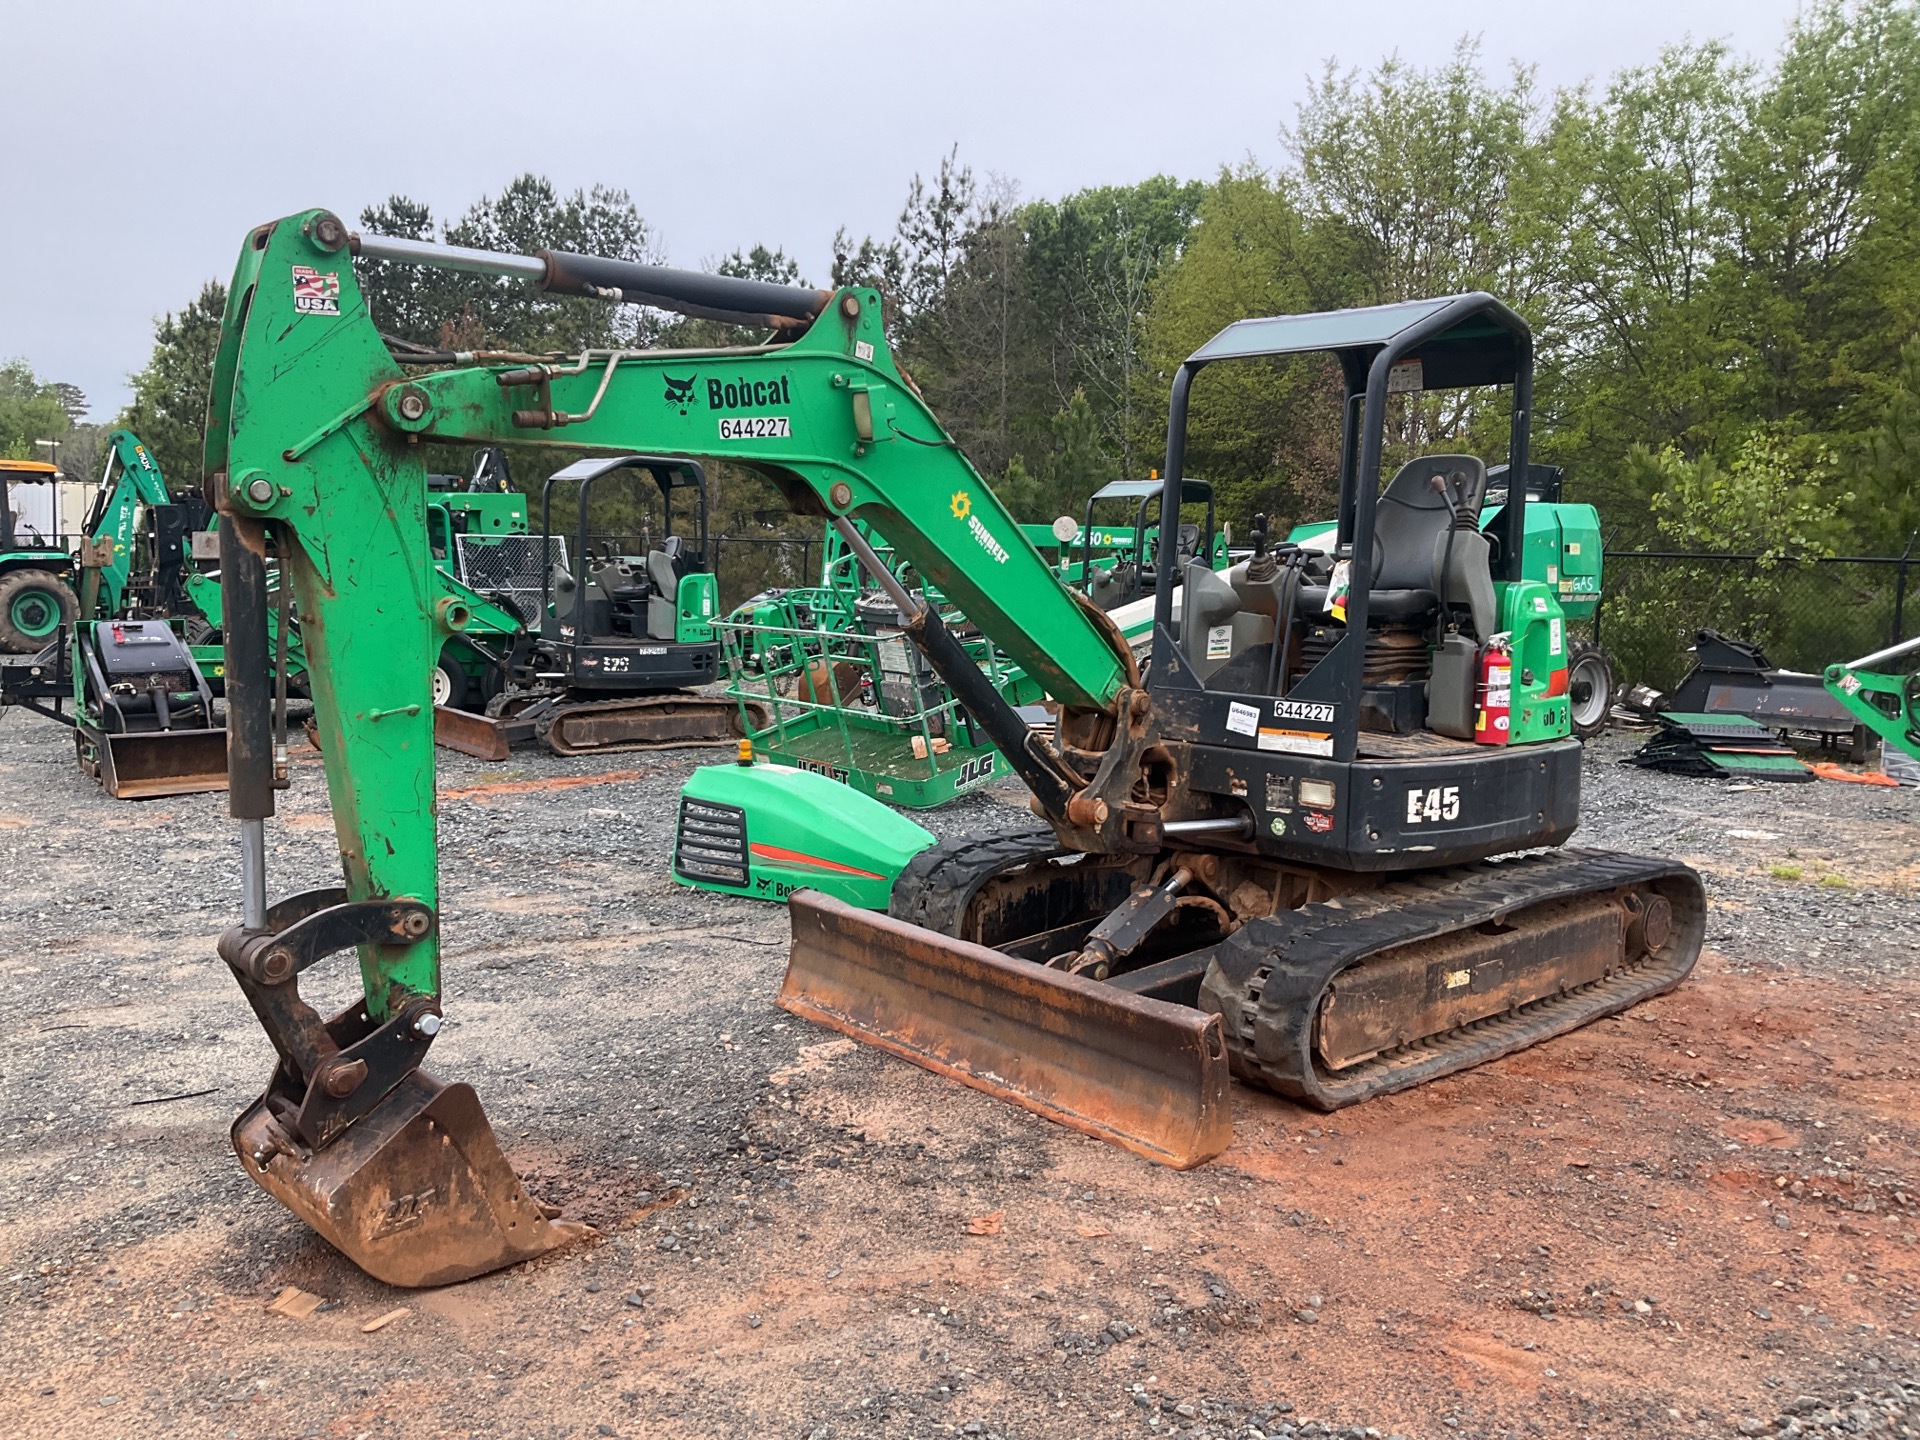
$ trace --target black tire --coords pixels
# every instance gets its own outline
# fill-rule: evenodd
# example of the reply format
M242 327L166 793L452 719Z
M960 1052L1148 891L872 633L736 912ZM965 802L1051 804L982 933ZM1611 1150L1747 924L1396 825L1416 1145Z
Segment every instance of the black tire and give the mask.
M1570 644L1568 686L1569 715L1574 735L1583 740L1591 739L1605 730L1615 698L1615 677L1610 661L1600 648L1588 641L1576 639Z
M443 651L433 677L433 698L434 705L463 710L469 708L470 683L466 671L450 653Z
M78 599L72 590L53 572L35 568L23 568L0 577L0 651L15 654L33 654L42 649L63 625L71 625L78 614Z

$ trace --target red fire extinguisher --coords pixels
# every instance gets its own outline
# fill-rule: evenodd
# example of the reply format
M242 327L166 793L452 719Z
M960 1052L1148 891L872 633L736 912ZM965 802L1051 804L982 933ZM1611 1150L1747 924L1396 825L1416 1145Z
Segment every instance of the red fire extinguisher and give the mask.
M1482 650L1478 662L1477 695L1478 702L1474 738L1478 744L1505 745L1510 739L1512 692L1512 660L1509 635L1501 634L1491 637Z

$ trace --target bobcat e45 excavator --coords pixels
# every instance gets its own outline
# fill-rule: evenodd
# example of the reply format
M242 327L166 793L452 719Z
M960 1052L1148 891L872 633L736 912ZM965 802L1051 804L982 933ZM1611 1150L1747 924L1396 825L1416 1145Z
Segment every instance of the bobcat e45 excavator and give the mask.
M578 1234L532 1202L503 1156L472 1090L421 1069L441 1018L430 672L462 607L433 597L419 441L548 443L666 457L720 457L767 475L796 509L825 516L902 609L909 634L1029 786L1044 829L934 846L913 860L882 916L804 890L791 899L792 946L782 1006L1171 1166L1198 1165L1229 1144L1228 1074L1328 1108L1457 1071L1613 1012L1677 984L1695 962L1705 919L1693 872L1665 861L1559 848L1578 822L1580 746L1567 735L1564 630L1551 589L1514 578L1524 496L1489 537L1474 526L1485 470L1466 455L1422 456L1379 489L1389 389L1506 385L1511 402L1510 463L1525 467L1533 351L1521 318L1484 293L1353 312L1239 322L1205 345L1175 375L1165 476L1181 477L1190 387L1208 365L1288 353L1332 353L1347 385L1339 532L1329 564L1267 548L1224 574L1190 567L1177 631L1164 585L1147 677L1105 615L1055 578L892 359L875 290L815 291L554 252L519 257L354 234L332 213L311 210L255 229L242 246L216 363L203 476L221 523L228 654L230 809L241 822L244 916L218 947L281 1056L264 1095L235 1121L231 1138L248 1174L371 1274L398 1285L443 1284L547 1252ZM570 363L482 353L395 357L371 318L351 267L354 254L521 278L550 292L667 308L771 331L764 344L702 351L589 353ZM293 577L344 879L267 903L264 836L274 790L263 561ZM1032 733L939 621L874 560L853 519L865 520L1053 697L1055 733ZM364 998L328 1021L300 998L301 972L357 948ZM711 838L751 851L750 820L717 809ZM1167 486L1160 533L1176 533L1180 493Z

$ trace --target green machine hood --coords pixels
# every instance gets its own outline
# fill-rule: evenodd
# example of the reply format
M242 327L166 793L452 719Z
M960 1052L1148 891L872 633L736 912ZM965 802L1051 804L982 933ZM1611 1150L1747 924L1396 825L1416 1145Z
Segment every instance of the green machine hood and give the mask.
M826 776L797 768L762 763L706 766L695 770L683 787L676 830L673 872L678 881L696 887L781 903L800 888L816 890L858 907L882 911L888 907L893 882L913 857L936 842L934 834L884 804Z

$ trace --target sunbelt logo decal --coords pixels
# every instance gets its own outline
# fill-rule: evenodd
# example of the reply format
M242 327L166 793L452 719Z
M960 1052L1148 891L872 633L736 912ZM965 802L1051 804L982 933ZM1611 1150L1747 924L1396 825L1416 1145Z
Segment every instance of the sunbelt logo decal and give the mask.
M1004 564L1009 557L1005 548L987 529L977 516L973 515L970 494L964 490L955 493L951 498L950 509L955 518L965 521L972 536L997 563Z

